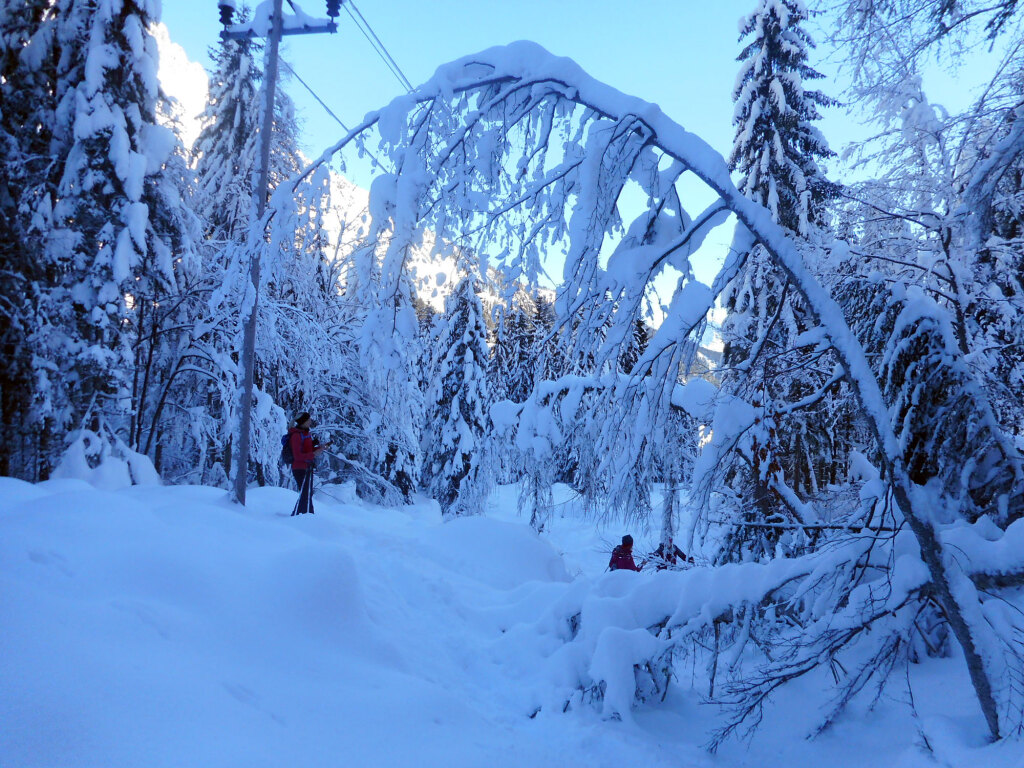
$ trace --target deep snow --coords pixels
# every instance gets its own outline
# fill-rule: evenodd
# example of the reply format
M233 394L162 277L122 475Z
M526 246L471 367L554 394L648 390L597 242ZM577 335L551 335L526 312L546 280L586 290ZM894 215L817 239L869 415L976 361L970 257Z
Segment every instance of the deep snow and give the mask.
M701 675L682 673L664 703L642 706L623 719L603 717L601 708L546 706L532 719L538 702L553 702L560 682L551 669L562 644L557 633L539 631L553 606L578 594L629 596L632 585L658 575L603 572L611 542L624 532L614 526L601 530L579 515L565 492L544 536L538 538L515 512L516 488L499 488L484 515L442 524L434 502L392 510L364 505L342 486L317 497L317 515L290 518L295 492L274 488L252 490L247 508L234 507L217 488L147 486L104 492L76 479L32 485L0 477L0 766L66 766L489 766L928 766L937 764L920 746L923 731L943 765L1024 766L1020 742L983 747L984 727L959 660L928 661L912 671L920 722L910 718L899 685L870 712L860 705L816 741L805 740L829 681L817 677L780 696L751 742L730 742L713 756L703 749L717 716L689 684ZM641 552L654 538L633 530Z

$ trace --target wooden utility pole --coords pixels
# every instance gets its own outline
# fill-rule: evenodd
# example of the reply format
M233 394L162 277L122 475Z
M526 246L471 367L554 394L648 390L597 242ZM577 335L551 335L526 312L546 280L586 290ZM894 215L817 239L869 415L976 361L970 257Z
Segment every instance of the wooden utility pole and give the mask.
M338 27L332 20L326 24L306 25L285 29L282 0L274 0L269 34L264 77L264 112L260 138L259 173L257 191L257 220L253 226L261 226L267 205L269 190L270 159L273 131L280 39L287 34L335 33ZM246 497L251 429L251 418L254 386L255 350L261 270L261 248L256 248L252 254L250 273L252 296L245 323L241 356L243 377L240 394L240 414L238 444L236 453L233 498L244 506ZM260 36L250 23L227 28L221 34L222 39L229 40L249 39Z

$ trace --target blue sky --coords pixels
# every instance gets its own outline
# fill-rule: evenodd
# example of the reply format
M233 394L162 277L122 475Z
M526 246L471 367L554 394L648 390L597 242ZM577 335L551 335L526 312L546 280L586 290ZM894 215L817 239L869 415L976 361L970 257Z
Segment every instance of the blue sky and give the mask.
M521 39L533 39L555 54L572 58L593 76L629 94L657 103L665 113L726 155L732 144L732 91L737 71L739 18L752 11L756 0L646 0L642 5L602 0L357 0L358 7L414 86L426 80L440 64L483 49ZM337 34L287 37L283 55L299 75L348 126L404 91L343 9ZM182 46L193 61L208 65L207 49L217 43L219 30L217 0L163 0L163 18L172 40ZM286 86L300 110L305 150L312 158L343 135L342 130L296 81ZM840 107L827 110L821 128L834 150L870 133ZM929 74L925 86L931 98L958 109L968 102L967 78L958 79L935 70ZM730 239L728 228L720 228L707 242L716 255L699 259L698 278L709 282ZM828 76L812 85L839 99L843 96L834 68L816 56L811 63ZM325 0L304 0L302 9L310 15L325 16ZM824 34L812 24L808 29L817 40ZM711 199L692 201L696 211Z
M556 55L571 57L593 76L625 92L658 104L667 114L726 154L733 136L731 91L738 67L738 19L754 9L755 0L646 0L641 4L601 0L358 0L358 7L415 86L428 78L439 64L489 47L521 39L535 40ZM341 11L338 34L291 37L286 40L285 57L340 118L350 125L403 91L345 12ZM174 41L183 46L191 59L206 65L208 47L216 43L219 30L217 0L163 0L163 18ZM317 154L340 135L340 128L296 82L287 87L303 114L307 151ZM971 62L958 76L935 70L928 72L925 85L930 98L954 109L967 105L972 69ZM849 141L867 134L843 109L828 110L821 128L836 151ZM813 85L841 99L841 81L827 61L811 61L829 77ZM325 0L304 0L301 7L311 15L325 16ZM816 40L824 37L815 20L809 28ZM974 55L975 73L985 65Z
M732 143L732 89L738 69L738 19L753 9L754 0L718 0L714 3L679 0L648 0L641 6L607 0L520 0L505 3L488 0L357 0L357 6L414 86L426 80L440 64L489 47L523 39L535 40L556 55L571 57L593 76L629 94L657 103L670 116L726 155ZM348 126L404 91L343 9L337 34L287 37L283 54L297 73ZM172 40L182 46L193 61L208 65L207 49L217 41L220 28L216 0L164 0L163 18ZM306 150L313 157L343 135L339 125L294 81L286 87L300 109ZM710 282L729 243L731 226L714 233L707 244L716 252L699 260L698 278ZM325 16L325 0L306 0L301 7L310 15ZM699 210L712 199L708 193L688 206Z
M555 54L573 58L593 76L621 90L659 104L666 113L725 153L731 144L732 86L737 72L738 19L753 8L753 0L719 0L712 2L648 0L642 5L604 0L518 0L506 3L489 0L358 0L358 7L414 85L426 80L439 64L488 47L521 39L533 39ZM402 89L343 10L338 34L290 37L284 53L296 71L348 125L402 93ZM163 17L173 40L184 47L192 60L207 64L206 49L216 43L219 26L216 0L164 0ZM317 153L339 136L340 128L295 82L287 87L302 111L308 151ZM308 14L325 15L325 0L307 0L301 5Z

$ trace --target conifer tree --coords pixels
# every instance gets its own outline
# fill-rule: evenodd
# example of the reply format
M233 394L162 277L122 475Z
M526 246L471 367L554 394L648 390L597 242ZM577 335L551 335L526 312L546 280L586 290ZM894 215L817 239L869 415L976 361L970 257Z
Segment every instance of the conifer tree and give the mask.
M55 104L52 96L56 80L57 50L53 42L57 11L49 0L0 3L0 266L0 354L5 362L0 382L0 475L12 474L32 481L47 473L46 438L34 439L32 435L50 435L46 420L53 416L45 390L39 386L47 376L37 377L33 347L34 328L32 320L46 283L54 279L53 269L47 269L42 239L50 225L57 169L50 159Z
M477 292L477 280L472 271L468 269L446 302L445 322L438 340L438 348L443 351L433 386L428 397L428 441L425 452L426 485L431 496L439 502L445 517L478 513L488 493L490 479L486 460L484 439L489 430L488 409L490 402L487 373L488 349L483 310Z
M259 92L261 73L254 59L259 45L254 40L222 40L211 52L214 68L210 75L210 87L206 110L202 116L203 126L195 145L197 182L196 211L203 221L207 238L213 241L244 240L253 208L259 132ZM243 23L248 17L247 8L240 11L240 19Z
M553 380L568 372L570 366L564 340L558 327L558 320L554 302L542 293L538 293L534 302L534 350L533 355L536 379Z
M532 316L532 301L524 291L518 291L513 298L509 307L500 307L494 329L491 356L488 371L491 396L494 401L507 400L517 403L524 403L533 391L535 373L533 355L535 341L534 320ZM514 482L521 477L523 463L512 434L492 436L491 446L497 480L502 483Z
M517 403L523 403L532 391L534 380L534 347L536 340L533 313L533 302L524 291L518 291L514 297L509 307L500 307L496 321L490 366L491 391L495 400L507 399Z
M236 294L240 281L245 280L245 266L240 261L254 210L260 121L259 117L261 72L255 60L260 44L254 40L222 41L210 53L215 66L210 73L210 88L201 128L193 149L196 178L195 210L203 229L203 284L210 297L211 310L199 344L210 365L209 375L198 375L195 385L202 416L189 430L197 435L197 450L202 466L198 481L225 487L230 473L237 415L235 397L239 372L235 338L238 323ZM244 22L250 13L244 6L239 13Z
M808 357L791 348L793 340L809 328L806 312L761 246L756 245L745 254L745 263L722 294L728 315L723 326L725 375L722 386L729 392L741 395L762 413L749 435L744 460L732 469L733 482L745 520L790 519L794 514L788 490L795 487L805 498L834 476L837 461L826 407L789 415L783 424L775 417L778 403L798 401L816 391L820 376L802 373ZM807 62L813 42L801 25L809 16L801 0L759 0L755 11L742 21L741 38L749 40L737 58L742 62L734 93L736 134L728 165L740 175L736 185L748 197L766 207L777 222L797 237L810 238L824 223L827 203L837 194L837 186L827 180L817 163L833 155L814 122L820 118L819 108L835 103L821 92L804 89L804 81L822 78ZM753 528L755 556L774 546L774 536ZM742 557L742 542L729 540L723 550L728 557ZM737 528L736 537L745 538L751 531Z
M835 101L818 91L804 89L804 82L824 77L807 63L809 49L814 49L813 41L801 25L809 17L802 0L759 0L756 10L742 21L741 38L751 38L738 57L742 64L733 95L736 104L734 119L737 131L728 164L741 175L737 185L745 195L768 208L777 222L794 233L806 235L810 226L822 223L824 206L836 193L835 185L828 181L818 167L818 161L834 155L814 123L821 118L818 108L833 105Z
M814 44L800 25L808 16L801 0L759 0L756 10L742 21L741 39L751 38L738 57L742 64L734 92L736 134L728 165L740 174L736 186L748 197L770 209L775 221L796 235L807 236L814 225L821 225L826 204L836 193L837 187L826 179L817 162L834 155L813 122L821 118L818 108L835 102L818 91L805 90L802 82L823 77L807 63L808 51ZM787 306L776 319L785 300L783 282L768 262L762 249L755 246L746 256L745 266L729 285L723 297L729 316L724 332L726 339L725 364L730 367L748 359L751 346L766 334L770 326L782 326L777 332L799 333L797 318Z
M581 347L576 344L575 328L578 324L578 317L563 324L554 300L539 290L534 299L533 379L535 384L542 381L554 381L565 375L589 373L584 363L586 351L579 355ZM578 444L573 438L569 429L560 443L553 447L553 455L542 460L551 466L543 468L529 466L529 459L524 467L528 475L547 478L552 482L573 483L579 465ZM543 481L530 482L536 485ZM530 505L537 506L532 500Z
M637 319L634 324L632 334L628 339L625 348L619 357L619 368L624 375L631 373L636 363L646 348L649 336L647 328L642 319Z
M47 263L57 271L53 289L41 302L40 312L49 322L40 331L54 386L64 387L66 407L54 423L61 434L83 425L94 430L103 427L120 441L129 437L134 346L145 323L139 321L149 302L174 293L183 240L183 211L165 167L177 143L172 132L158 124L157 44L148 30L156 20L156 4L147 0L68 0L60 4L56 40L60 50L55 89L56 113L52 158L61 168L53 214L54 224L46 241Z

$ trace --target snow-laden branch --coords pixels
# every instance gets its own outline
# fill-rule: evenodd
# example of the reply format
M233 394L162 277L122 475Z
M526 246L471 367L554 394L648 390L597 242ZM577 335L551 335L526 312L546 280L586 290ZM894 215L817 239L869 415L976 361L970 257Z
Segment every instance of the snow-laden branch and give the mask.
M813 275L795 244L765 208L749 200L733 185L725 160L704 141L667 117L657 106L626 95L591 78L571 60L555 57L533 43L518 41L441 66L429 81L368 118L335 148L339 148L376 123L397 170L385 183L375 184L371 204L375 232L391 231L383 272L402 268L401 254L421 227L433 228L439 239L455 242L481 221L487 221L476 244L483 252L522 253L525 259L503 264L511 274L534 281L540 269L538 254L553 248L565 249L564 285L558 295L563 324L587 304L602 303L583 328L599 341L606 334L625 338L625 328L637 320L637 297L647 290L656 265L673 251L675 268L683 274L660 329L624 383L616 382L614 402L627 433L601 434L602 445L629 445L635 456L644 446L642 430L650 426L652 414L670 405L680 362L730 273L738 268L739 258L730 258L712 289L693 280L679 249L666 248L666 232L690 230L682 209L670 212L660 174L650 172L649 152L658 153L654 168L673 163L700 178L722 201L705 220L718 222L728 210L740 221L737 236L759 242L786 276L837 356L875 442L884 476L917 542L931 584L965 656L973 684L993 738L1006 731L1000 719L1013 717L996 699L994 682L1004 673L997 638L982 617L975 588L945 551L932 519L936 498L913 482L878 379L839 305ZM621 227L628 182L638 182L663 221L675 219L673 226L646 226L638 243ZM612 365L607 346L595 356L598 367ZM611 248L607 269L602 264L602 253Z

